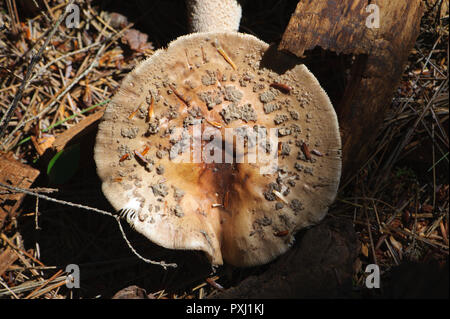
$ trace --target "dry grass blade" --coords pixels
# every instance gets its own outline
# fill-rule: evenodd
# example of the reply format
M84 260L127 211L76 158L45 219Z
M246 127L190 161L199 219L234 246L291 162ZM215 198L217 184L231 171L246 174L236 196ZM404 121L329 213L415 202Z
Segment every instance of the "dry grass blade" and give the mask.
M39 294L40 296L40 290L41 290L47 285L60 275L62 272L62 270L59 270L51 277L47 280L41 285L35 289L28 295L23 299L28 299L37 297ZM35 296L33 296L34 294Z

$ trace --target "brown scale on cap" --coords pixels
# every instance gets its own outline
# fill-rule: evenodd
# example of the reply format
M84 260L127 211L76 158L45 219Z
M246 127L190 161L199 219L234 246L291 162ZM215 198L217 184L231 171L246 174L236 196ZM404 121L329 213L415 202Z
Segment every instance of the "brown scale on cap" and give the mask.
M281 54L267 53L270 46L252 36L236 33L202 33L180 37L164 49L159 50L127 76L118 92L108 107L99 128L95 150L95 158L104 193L115 209L135 212L126 216L129 223L151 241L166 248L204 251L213 265L220 265L224 261L237 266L251 266L269 262L287 250L298 230L318 222L324 217L337 192L341 171L340 140L336 116L328 97L312 74L293 57ZM241 133L243 125L252 130L259 128L277 128L281 130L278 139L282 146L278 160L278 169L272 174L261 174L260 167L263 163L235 162L239 156L248 153L257 146L247 140L244 145L228 141L233 147L234 163L224 163L224 144L214 144L210 137L218 134L225 138L225 128L234 128ZM222 150L221 163L206 163L192 153L191 163L177 163L171 156L171 150L184 143L190 143L197 123L201 123L201 130L204 134L201 149L212 154ZM301 145L316 145L319 140L321 153L313 152L309 154L314 160L305 163L313 174L298 169L297 153L302 152ZM123 161L119 151L125 147L134 155ZM140 104L140 112L153 112L140 117L130 116ZM266 144L264 148L277 154L278 145ZM185 135L171 136L175 128L185 129ZM159 169L147 169L149 164Z

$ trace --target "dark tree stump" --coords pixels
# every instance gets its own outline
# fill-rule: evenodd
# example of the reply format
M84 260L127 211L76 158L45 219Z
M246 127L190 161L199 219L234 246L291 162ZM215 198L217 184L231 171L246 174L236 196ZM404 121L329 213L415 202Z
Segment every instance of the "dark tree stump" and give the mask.
M341 130L343 153L343 174L348 177L366 161L379 128L383 121L386 110L390 106L394 91L401 77L407 57L419 33L420 20L423 12L423 1L419 0L398 1L382 0L377 1L361 0L326 0L322 1L302 0L298 4L280 43L279 49L287 50L304 59L304 63L311 69L331 98L339 119ZM370 2L379 6L379 28L370 28L366 26L366 21L372 12L365 12Z
M342 298L351 297L352 285L353 263L357 255L358 248L355 234L351 221L334 218L328 218L318 225L305 231L294 247L272 264L268 270L259 276L253 276L246 279L237 286L221 292L214 293L210 298Z

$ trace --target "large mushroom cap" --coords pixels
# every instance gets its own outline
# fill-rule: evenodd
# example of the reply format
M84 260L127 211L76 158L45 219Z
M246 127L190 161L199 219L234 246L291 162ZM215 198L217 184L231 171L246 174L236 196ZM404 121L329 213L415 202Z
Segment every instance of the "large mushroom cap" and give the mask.
M123 214L134 228L153 242L166 248L204 251L214 265L222 264L223 260L237 266L249 266L267 263L287 250L298 230L321 221L335 198L341 173L340 139L336 115L328 97L314 76L296 58L274 51L265 43L250 35L235 33L198 33L181 37L171 43L168 48L159 50L126 77L119 91L110 103L100 124L95 151L95 158L104 194L114 207ZM266 140L252 139L250 132L266 132ZM203 157L198 156L198 147L193 152L181 152L200 144ZM230 129L243 139L234 141L227 135ZM251 160L250 155L257 148L257 161ZM273 131L278 140L268 139ZM202 141L196 138L203 133ZM231 164L225 157L234 159Z

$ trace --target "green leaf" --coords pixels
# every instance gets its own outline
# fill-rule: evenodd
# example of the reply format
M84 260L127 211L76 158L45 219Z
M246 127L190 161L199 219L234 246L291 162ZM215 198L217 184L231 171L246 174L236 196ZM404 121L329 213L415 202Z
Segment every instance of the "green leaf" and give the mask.
M63 184L70 180L74 176L77 171L79 166L80 156L80 144L75 144L62 150L52 157L47 167L47 174L49 178L51 184Z
M41 130L41 132L47 132L56 127L76 117L94 109L107 103L111 101L108 99L96 104L81 111L80 113L74 114L64 119L57 122L46 128ZM16 146L19 146L31 140L30 136L21 140Z

